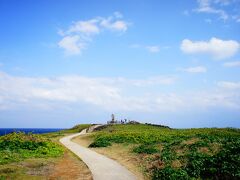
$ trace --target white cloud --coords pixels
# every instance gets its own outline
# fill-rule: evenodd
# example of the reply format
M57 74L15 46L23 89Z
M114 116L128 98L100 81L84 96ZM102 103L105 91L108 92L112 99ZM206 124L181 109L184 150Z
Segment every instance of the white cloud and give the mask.
M73 35L75 36L65 36L58 44L59 47L64 49L65 50L65 54L68 55L72 55L81 54L82 50L86 47L85 46L82 42L79 41L80 37L77 35Z
M173 76L155 76L157 77L152 77L145 79L138 80L138 79L131 80L123 79L121 81L128 84L136 86L141 86L158 85L167 85L174 84L176 82L177 78Z
M134 48L135 49L143 47L141 45L136 43L137 44L133 44L129 45L130 48Z
M226 89L234 90L238 89L239 91L240 87L240 82L235 82L225 81L221 81L217 83L218 86Z
M231 40L223 40L216 38L212 38L208 41L196 41L194 42L188 39L184 39L181 44L181 49L184 53L191 54L208 54L212 56L217 59L223 59L228 58L233 56L239 51L240 45L237 41Z
M103 19L100 24L103 27L110 30L124 32L128 29L128 23L124 21L120 20L119 20L112 22L112 18L108 18L110 19Z
M188 97L190 97L189 101L191 105L191 106L200 108L207 109L212 107L216 108L217 107L235 109L240 110L240 96L239 92L235 91L227 91L218 89L214 91L207 91L191 93L188 94Z
M132 95L128 95L122 92L128 89L143 88L150 86L167 85L174 83L176 78L172 77L165 77L161 76L144 79L109 78L91 78L80 76L62 76L54 78L41 78L19 77L12 76L2 72L0 72L0 107L6 108L9 104L21 106L23 104L38 106L44 101L46 105L55 102L56 104L63 103L61 104L85 103L89 105L99 106L99 108L107 109L134 110L150 110L145 101L153 101L148 97L141 97ZM131 104L131 106L127 105Z
M197 0L198 4L198 8L194 10L197 12L202 13L207 13L216 14L220 17L219 18L224 20L225 22L229 17L229 16L225 11L221 9L217 9L212 6L213 2L212 0ZM221 2L219 1L215 1L216 4L217 2L217 4Z
M91 78L77 75L73 76L61 76L53 78L45 77L28 77L14 76L1 72L0 73L0 110L3 110L26 107L27 106L31 108L55 108L61 106L71 108L72 106L76 107L79 104L109 111L123 111L146 112L163 112L181 111L188 109L193 109L217 107L234 108L240 109L240 90L239 92L240 83L225 82L221 82L217 84L220 89L214 91L210 90L195 92L197 91L188 91L187 93L171 92L173 91L162 92L155 88L162 88L169 85L173 86L176 81L176 78L169 76L160 76L143 79L111 78ZM225 90L226 86L230 91Z
M157 45L146 45L136 44L132 44L128 47L136 49L144 49L151 53L158 53L160 50L160 48L163 49L167 50L165 49L170 49L170 46L163 46L161 47Z
M234 1L235 0L214 0L215 5L216 4L219 4L223 6L229 5L230 3Z
M112 24L112 29L125 32L127 30L128 26L126 22L122 21L117 21Z
M207 68L203 66L195 66L197 67L192 67L179 69L185 72L192 73L203 73L207 72Z
M240 67L240 61L233 61L231 62L227 62L222 65L225 67Z
M66 54L71 55L76 55L81 54L82 50L86 48L86 45L91 42L94 36L101 33L102 31L106 30L110 30L116 32L126 32L128 28L130 23L129 23L122 19L123 15L119 12L115 12L113 15L106 18L104 17L97 17L89 20L73 22L71 26L66 30L59 29L58 34L63 37L62 38L58 43L59 47L64 49Z
M98 20L96 19L90 19L92 20L82 21L74 22L73 25L70 26L66 33L68 34L75 33L83 33L87 35L96 34L98 34L100 31L99 27L97 26Z
M149 52L154 53L158 53L160 50L159 46L146 46L146 48Z
M225 21L233 19L234 21L238 22L238 20L239 14L235 15L231 14L234 12L239 12L239 8L238 3L239 5L239 0L197 0L198 7L194 9L193 10L193 11L198 13L213 14L217 15L217 16L225 22ZM234 9L233 10L233 11L230 10Z

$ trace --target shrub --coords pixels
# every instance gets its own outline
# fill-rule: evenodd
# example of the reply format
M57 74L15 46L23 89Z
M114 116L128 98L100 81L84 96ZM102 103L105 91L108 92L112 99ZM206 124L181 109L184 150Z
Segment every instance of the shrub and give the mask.
M188 162L186 168L185 168L188 173L191 177L200 177L201 172L204 168L205 166L205 162L207 158L208 158L210 157L206 155L201 153L194 152L188 155Z
M224 145L223 146L221 150L216 154L211 156L206 154L194 152L191 152L188 156L188 163L186 167L186 170L190 176L198 178L199 177L205 179L210 177L214 177L216 179L239 179L240 177L240 158L239 154L240 150L240 141L237 139L234 140L229 142Z
M137 153L141 153L152 154L159 152L159 150L155 147L152 145L147 144L143 144L139 146L134 148L133 151L133 152Z
M167 180L186 180L190 179L190 178L185 170L179 169L175 169L169 166L166 167L162 169L155 168L153 171L153 175L152 179L155 180L160 180L158 179Z
M111 144L108 140L104 139L99 139L101 138L97 139L92 143L88 146L91 147L104 147L111 146Z
M201 173L201 176L206 178L207 177L211 176L212 177L216 177L226 179L240 179L240 158L239 154L240 150L240 140L236 138L236 140L229 143L226 143L221 151L212 157L205 160L204 165L205 167Z

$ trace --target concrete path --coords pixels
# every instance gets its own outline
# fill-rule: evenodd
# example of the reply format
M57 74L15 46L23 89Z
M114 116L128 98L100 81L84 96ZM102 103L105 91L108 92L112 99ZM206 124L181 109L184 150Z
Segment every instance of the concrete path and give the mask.
M71 141L72 137L73 138L87 133L85 128L82 132L68 136L64 137L60 139L60 142L64 145L83 160L89 168L92 173L93 177L94 180L136 180L137 178L129 171L124 167L113 160L95 152L74 142Z

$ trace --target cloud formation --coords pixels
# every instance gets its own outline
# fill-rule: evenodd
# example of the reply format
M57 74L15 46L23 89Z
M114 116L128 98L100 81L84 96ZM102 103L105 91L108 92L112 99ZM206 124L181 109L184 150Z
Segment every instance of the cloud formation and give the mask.
M160 50L159 46L146 46L146 48L149 52L154 53L158 53Z
M239 52L240 46L240 45L237 41L231 40L223 40L216 38L212 37L209 41L193 41L188 39L184 39L181 44L181 47L180 47L183 52L189 54L206 54L211 56L216 59L224 59L229 58L233 56Z
M202 13L207 13L216 14L220 17L219 18L225 21L229 18L229 16L224 10L216 8L213 7L212 4L225 4L226 6L226 1L218 0L212 1L214 0L197 0L198 4L198 8L194 10L197 12Z
M58 43L59 47L64 49L66 55L72 55L81 54L82 50L85 48L85 44L78 40L81 38L77 35L73 35L75 36L66 36Z
M143 97L141 98L127 95L122 92L127 89L125 87L132 88L146 87L156 85L169 85L174 83L176 79L175 77L166 77L162 76L145 79L108 78L90 78L82 76L62 76L54 78L42 78L20 77L11 76L1 71L0 76L0 82L1 86L0 91L0 107L10 108L15 105L28 104L32 107L32 103L36 105L43 101L47 104L51 102L71 103L85 103L85 104L98 106L103 109L108 109L135 110L145 110L149 109L145 103L146 101L150 101L149 98Z
M133 44L132 44L128 47L136 49L141 49L145 50L144 49L151 53L159 53L161 49L168 49L171 47L167 46L152 45Z
M192 12L201 13L216 15L217 17L225 22L228 20L232 20L238 23L239 21L240 14L239 13L239 8L238 3L239 5L239 0L196 0L198 6L192 10L194 11ZM232 10L234 11L231 11Z
M4 110L17 108L21 108L27 106L31 108L37 107L40 108L54 108L59 105L68 107L69 108L77 106L77 104L84 104L84 106L93 106L96 108L109 111L144 112L165 112L180 111L188 109L208 108L213 107L236 108L240 109L240 102L239 83L219 82L217 85L220 89L204 91L181 93L172 91L162 92L158 90L154 92L148 89L160 89L166 86L174 86L177 79L172 76L160 76L143 79L111 78L91 78L77 75L73 76L61 76L53 78L43 77L28 77L14 76L1 72L0 75L0 82L1 86L0 91L0 110ZM226 92L225 87L230 90Z
M184 72L193 73L203 73L207 72L207 68L203 66L198 66L194 67L185 68L179 69Z
M240 67L240 61L230 61L232 62L227 62L222 65L225 67Z
M221 81L217 83L218 86L226 89L234 90L237 89L235 90L240 89L240 82L236 82L226 81Z
M66 55L76 55L81 54L81 53L92 40L94 36L95 36L99 34L105 30L109 30L113 32L122 32L120 33L126 32L128 28L130 23L129 23L122 19L123 15L119 12L115 12L112 16L106 17L98 17L88 20L73 22L71 26L66 30L65 31L61 29L58 33L63 38L58 42L58 46L63 49Z

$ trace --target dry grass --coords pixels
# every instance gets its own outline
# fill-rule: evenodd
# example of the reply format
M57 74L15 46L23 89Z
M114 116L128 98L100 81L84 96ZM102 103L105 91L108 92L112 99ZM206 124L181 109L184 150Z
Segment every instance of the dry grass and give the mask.
M171 166L174 168L178 168L182 167L182 163L178 160L174 160L174 162L173 160Z
M93 142L93 138L88 134L84 134L84 135L79 136L72 139L72 141L78 143L83 146L86 147L87 147Z
M84 180L92 180L92 176L90 171L89 170L86 165L70 152L66 152L64 155L64 157L57 162L54 167L52 171L48 177L48 179L53 180L57 179L62 180L77 180L75 179Z
M212 153L215 154L219 152L221 148L221 145L218 143L211 143L210 146Z
M1 177L5 179L28 180L47 180L57 180L55 179L62 180L92 180L92 176L91 173L85 164L76 157L73 154L66 150L63 157L57 158L49 158L47 159L37 158L25 160L21 162L8 164L4 165L0 165L0 179L2 178Z
M176 155L179 156L183 156L187 153L188 149L186 148L177 148L176 150L175 148Z
M199 138L193 138L186 140L181 143L184 144L189 145L194 144L200 140Z
M206 154L210 154L211 155L212 154L208 147L200 147L198 148L198 152L200 152Z

